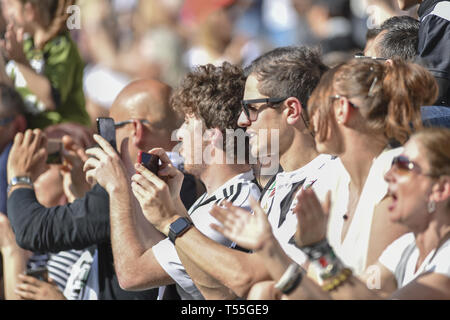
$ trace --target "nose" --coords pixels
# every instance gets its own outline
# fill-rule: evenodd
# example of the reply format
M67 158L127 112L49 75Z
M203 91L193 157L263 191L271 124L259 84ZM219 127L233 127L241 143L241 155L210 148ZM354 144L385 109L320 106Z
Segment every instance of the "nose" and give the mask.
M238 119L238 126L241 127L245 128L250 126L251 124L251 122L247 117L243 110L242 110Z
M393 166L392 166L389 170L384 176L385 181L388 183L392 183L394 180L394 170L395 170Z

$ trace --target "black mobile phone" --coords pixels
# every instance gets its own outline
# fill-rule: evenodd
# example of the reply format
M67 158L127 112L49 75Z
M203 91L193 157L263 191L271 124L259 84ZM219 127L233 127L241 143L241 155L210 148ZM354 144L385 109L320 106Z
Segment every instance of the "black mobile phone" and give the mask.
M115 121L111 118L97 118L97 127L99 135L100 135L106 140L107 140L114 149L117 150L116 139Z
M34 269L29 269L26 271L26 275L29 276L31 276L41 281L48 282L48 272L47 268L38 268Z
M147 153L140 151L138 155L138 162L145 166L146 168L156 175L158 175L159 167L159 160L160 160L158 156Z
M56 139L50 139L48 140L47 149L48 153L47 164L62 164L63 162L63 145L62 140Z

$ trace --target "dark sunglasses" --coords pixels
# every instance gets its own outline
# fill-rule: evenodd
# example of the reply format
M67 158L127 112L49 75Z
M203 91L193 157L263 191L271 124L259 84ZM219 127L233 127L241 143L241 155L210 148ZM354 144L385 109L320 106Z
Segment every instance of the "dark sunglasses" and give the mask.
M273 105L280 103L286 100L288 98L261 98L259 99L242 100L241 105L242 103L243 110L248 120L253 122L257 120L259 110L252 111L252 113L250 113L250 111L249 106L256 103L264 103L273 107Z
M427 173L423 173L422 170L419 165L418 165L409 159L408 157L400 155L394 158L393 159L392 163L392 167L395 167L400 175L404 175L407 174L412 171L416 172L418 174L431 177L438 177L435 175Z

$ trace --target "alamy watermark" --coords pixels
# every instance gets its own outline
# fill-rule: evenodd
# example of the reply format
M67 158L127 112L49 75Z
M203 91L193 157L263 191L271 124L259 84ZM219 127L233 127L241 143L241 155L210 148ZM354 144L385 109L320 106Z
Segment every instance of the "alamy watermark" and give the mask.
M81 10L80 6L76 5L72 5L67 7L66 12L69 16L66 22L66 25L69 30L80 30L81 28Z

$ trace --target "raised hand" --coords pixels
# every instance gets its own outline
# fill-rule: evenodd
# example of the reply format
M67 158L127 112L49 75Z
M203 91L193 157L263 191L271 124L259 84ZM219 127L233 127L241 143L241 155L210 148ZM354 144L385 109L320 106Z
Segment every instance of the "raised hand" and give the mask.
M327 195L324 205L320 203L315 193L311 188L303 191L297 196L298 202L293 211L297 216L298 221L297 226L297 230L295 237L296 242L299 247L308 246L319 242L326 237L331 195L329 191Z
M217 219L222 225L218 225L212 224L211 227L222 234L229 239L235 242L240 246L250 250L257 251L262 249L266 242L273 238L272 230L267 218L267 216L257 201L251 198L250 203L254 213L253 214L244 209L234 206L228 202L223 202L223 207L216 206L210 211L211 215Z
M15 136L14 143L11 149L8 161L8 181L11 181L11 178L16 177L30 177L33 182L43 173L49 168L46 163L47 155L47 149L46 151L47 139L40 129L35 129L34 131L28 130L24 133L19 133Z

